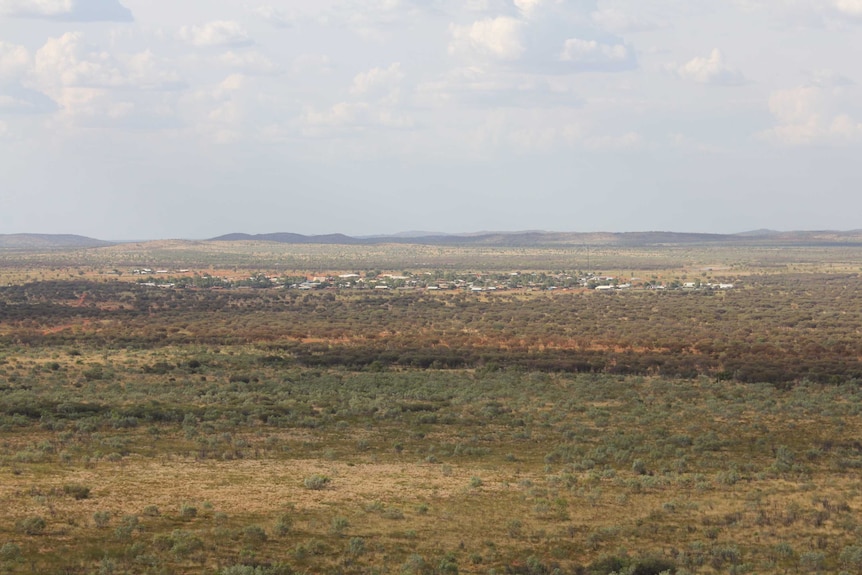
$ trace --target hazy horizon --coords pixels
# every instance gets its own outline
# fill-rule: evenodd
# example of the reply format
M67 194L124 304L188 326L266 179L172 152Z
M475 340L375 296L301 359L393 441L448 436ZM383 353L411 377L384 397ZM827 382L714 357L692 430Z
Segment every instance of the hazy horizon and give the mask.
M649 0L323 0L313 3L290 0L185 0L0 0L0 233L67 233L99 238L209 238L230 232L369 235L423 229L445 233L536 229L579 232L667 230L691 233L739 233L749 230L854 230L860 227L862 172L857 166L862 149L862 69L855 55L862 50L862 6L849 0L729 0L711 3Z
M324 237L336 235L343 235L353 239L365 240L370 239L374 240L390 238L395 239L413 239L437 237L473 237L497 235L542 234L572 234L579 235L602 234L668 234L691 235L717 235L728 236L754 234L786 234L847 233L862 232L862 229L844 230L809 229L787 230L779 230L761 228L727 233L717 232L703 232L692 230L637 230L621 231L603 230L588 232L573 230L486 230L463 232L414 231L408 230L387 234L363 234L359 235L343 234L339 231L318 233L298 234L307 237ZM187 241L194 242L215 240L224 236L237 235L247 235L255 239L261 236L284 234L293 234L297 232L283 231L252 233L237 231L206 237L166 237L120 238L103 237L87 234L70 234L46 232L24 232L0 233L0 237L7 236L75 236L113 243L140 243L164 241Z

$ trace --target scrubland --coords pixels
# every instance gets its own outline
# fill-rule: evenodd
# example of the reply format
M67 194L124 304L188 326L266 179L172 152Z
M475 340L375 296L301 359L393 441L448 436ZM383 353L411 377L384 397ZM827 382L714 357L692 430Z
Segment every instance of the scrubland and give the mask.
M735 283L734 290L594 292L589 290L468 292L255 289L229 290L158 289L129 282L132 266L180 265L231 269L230 256L209 251L143 255L131 263L128 246L120 261L112 247L73 255L33 254L4 258L0 309L0 573L210 573L262 575L288 573L562 573L856 573L862 569L862 442L860 253L835 248L818 263L808 250L775 254L696 252L675 265L676 254L632 253L602 266L670 278L706 272ZM416 259L398 260L399 248L366 256L383 269L412 270ZM367 269L334 259L318 264L289 263L291 273ZM475 252L471 269L507 271L510 255L496 251L491 262ZM533 269L567 269L560 253L530 253ZM270 253L237 265L237 275L278 268Z

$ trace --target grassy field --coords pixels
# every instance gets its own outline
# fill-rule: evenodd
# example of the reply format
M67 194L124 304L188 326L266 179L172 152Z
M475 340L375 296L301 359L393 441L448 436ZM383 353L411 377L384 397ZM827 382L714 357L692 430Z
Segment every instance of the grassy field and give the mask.
M114 271L123 272L121 279L131 280L131 270L147 267L154 269L188 269L202 273L225 274L241 277L257 272L277 274L319 274L372 270L403 271L447 270L510 271L586 270L635 275L656 274L669 278L716 269L733 274L799 272L859 272L862 267L862 246L766 246L682 245L627 247L597 245L511 248L492 247L431 246L400 244L363 246L292 244L253 242L158 241L117 245L103 248L43 252L7 250L0 253L0 285L55 279L113 279Z
M177 290L150 288L127 282L138 267L308 274L372 269L419 272L423 255L430 269L555 271L581 268L556 251L523 253L448 248L431 262L433 248L284 247L262 244L180 247L172 244L53 253L3 254L0 314L0 573L115 574L450 573L515 574L856 573L862 569L862 479L862 391L859 386L859 253L842 248L765 254L732 250L613 252L590 251L604 269L678 277L704 274L739 282L730 292L503 291L497 294L279 290Z

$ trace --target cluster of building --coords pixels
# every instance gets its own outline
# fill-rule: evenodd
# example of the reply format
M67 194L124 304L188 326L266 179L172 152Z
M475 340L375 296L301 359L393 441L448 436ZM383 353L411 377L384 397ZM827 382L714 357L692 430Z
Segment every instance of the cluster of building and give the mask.
M657 279L645 280L639 278L621 279L617 277L580 272L571 273L517 272L495 273L457 272L432 272L389 274L375 272L299 277L269 275L260 273L247 277L233 279L205 274L188 276L189 270L177 270L186 275L181 277L166 276L162 279L138 280L141 285L164 288L169 287L215 289L238 288L266 288L293 289L305 291L326 289L377 290L423 290L434 291L457 290L475 293L511 290L563 290L584 289L608 292L627 290L664 290L668 289L691 290L726 290L735 288L733 283L693 282L672 281L666 284ZM136 275L171 274L168 270L141 269L132 271Z

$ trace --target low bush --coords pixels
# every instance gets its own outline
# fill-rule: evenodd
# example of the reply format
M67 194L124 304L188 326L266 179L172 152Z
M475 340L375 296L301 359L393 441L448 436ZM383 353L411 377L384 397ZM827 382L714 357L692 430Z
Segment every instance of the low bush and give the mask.
M303 482L305 488L312 490L321 490L327 487L331 481L329 477L321 474L314 474L305 478Z
M76 484L66 484L63 488L63 492L67 495L72 497L77 500L81 500L89 498L91 492L90 488L82 485Z
M46 528L46 522L41 516L32 516L19 520L16 524L16 529L20 532L27 535L39 535L43 534Z

